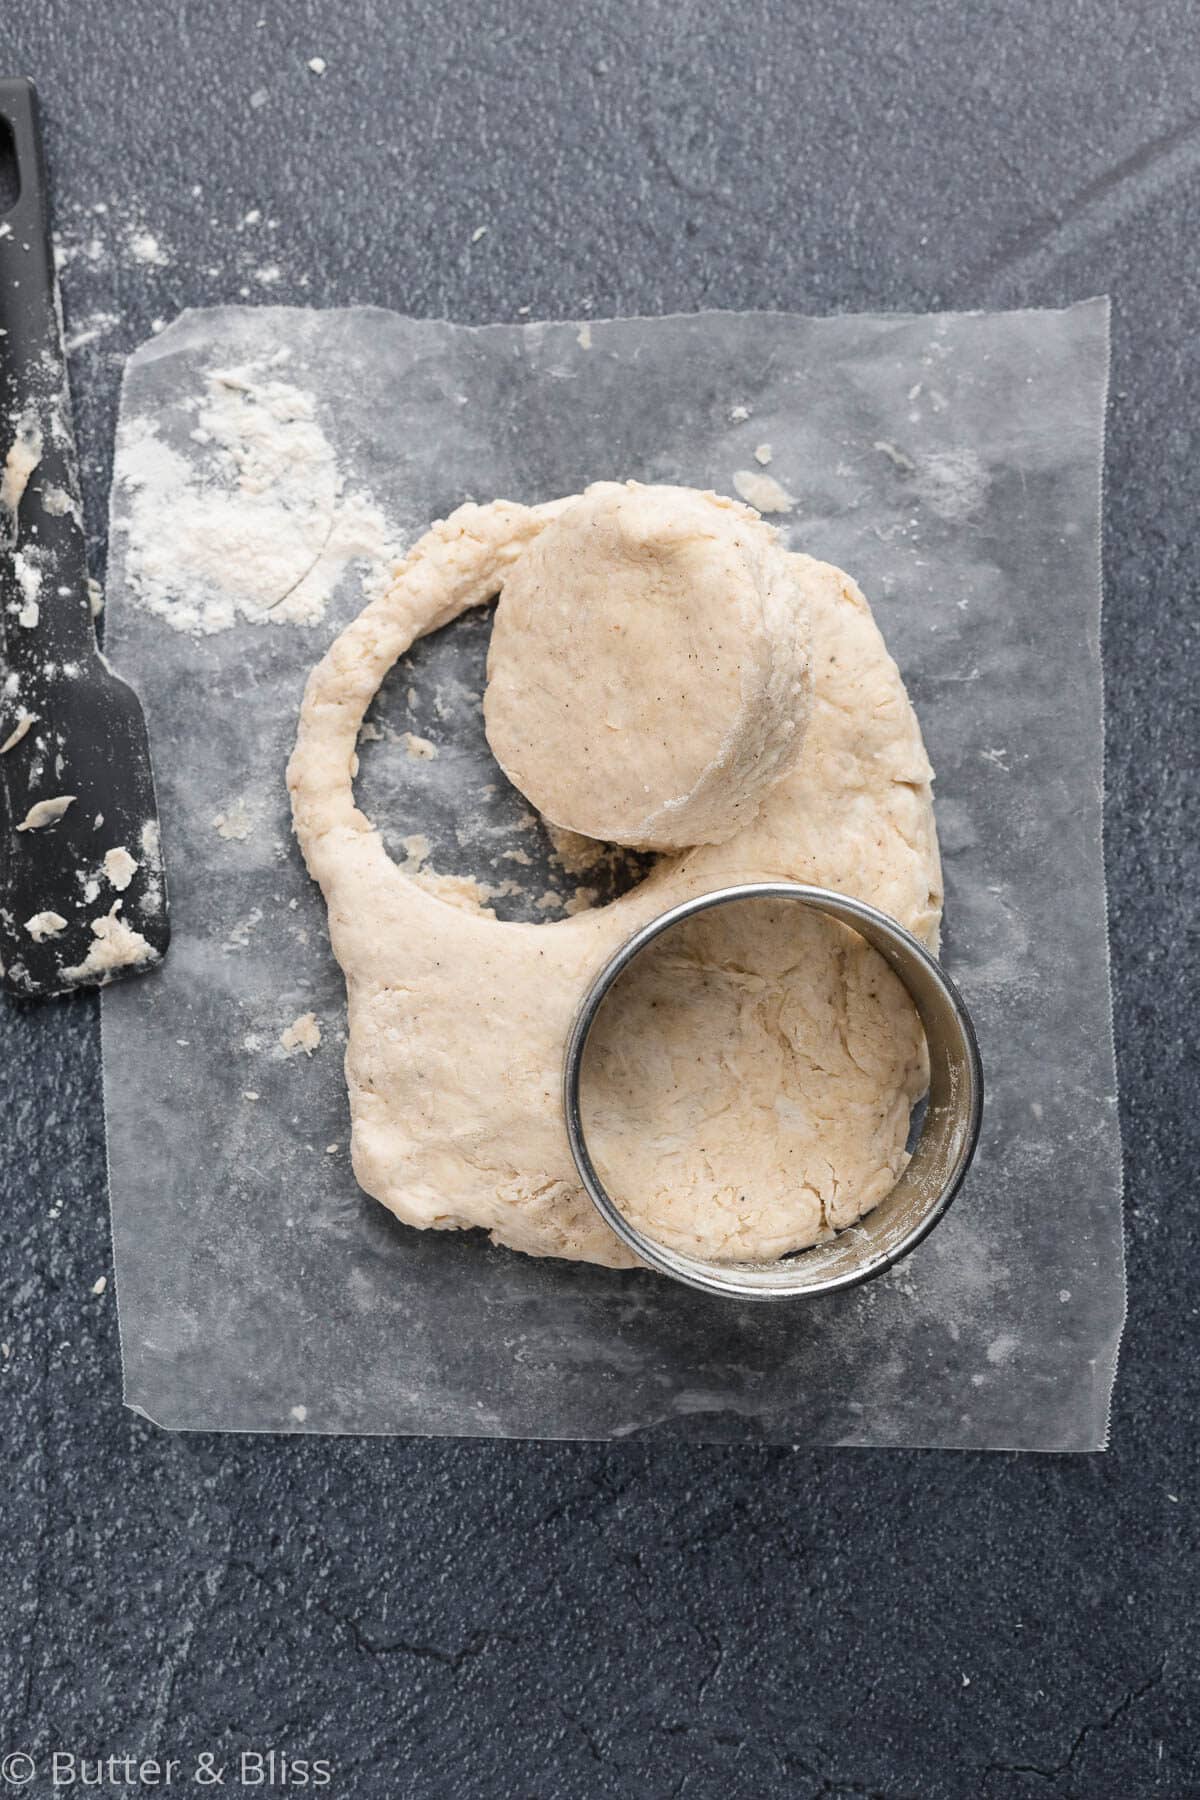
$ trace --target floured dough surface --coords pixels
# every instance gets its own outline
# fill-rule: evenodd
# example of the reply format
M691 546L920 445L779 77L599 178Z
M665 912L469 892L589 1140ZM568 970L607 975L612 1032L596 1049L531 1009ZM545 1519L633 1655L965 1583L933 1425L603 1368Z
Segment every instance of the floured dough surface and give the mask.
M357 730L383 675L414 639L495 595L524 551L570 501L536 507L467 505L433 528L398 567L393 584L345 629L309 679L288 778L299 841L327 901L332 946L346 977L350 1025L346 1058L355 1174L363 1187L411 1225L446 1229L480 1227L516 1250L628 1267L634 1259L598 1216L578 1184L563 1125L560 1094L564 1042L582 994L600 967L634 930L678 901L734 881L789 879L825 885L875 904L935 948L942 896L927 757L899 675L854 581L836 569L802 557L812 616L813 705L803 757L771 790L755 820L732 839L662 860L644 883L608 906L542 925L498 921L448 905L392 862L378 832L355 805L352 786ZM705 1250L721 1241L754 1258L813 1242L823 1221L853 1216L902 1157L910 1105L924 1087L923 1065L914 1066L913 1022L898 1017L884 962L827 922L787 928L807 950L776 1012L739 1001L738 969L757 977L781 948L768 930L745 964L746 946L704 942L717 991L711 1008L698 1003L692 1062L680 1058L676 1117L709 1107L718 1088L728 1101L716 1171L726 1171L768 1120L760 1101L771 1075L747 1098L730 1078L731 1058L776 1042L782 1093L798 1110L781 1123L774 1146L754 1146L764 1180L778 1173L777 1157L802 1176L732 1235L726 1211L705 1228ZM697 1244L700 1191L675 1194L669 1229ZM846 1151L855 1129L831 1130L849 1106L874 1121L862 1148ZM665 1184L644 1188L644 1205L661 1213ZM622 1105L621 1078L609 1080L608 1103ZM786 1008L789 1050L777 1029Z
M538 536L512 570L499 600L489 651L484 713L489 744L510 780L552 824L590 837L645 849L672 849L725 841L753 820L767 791L797 758L809 702L809 607L806 559L789 555L755 512L735 501L688 488L597 482Z

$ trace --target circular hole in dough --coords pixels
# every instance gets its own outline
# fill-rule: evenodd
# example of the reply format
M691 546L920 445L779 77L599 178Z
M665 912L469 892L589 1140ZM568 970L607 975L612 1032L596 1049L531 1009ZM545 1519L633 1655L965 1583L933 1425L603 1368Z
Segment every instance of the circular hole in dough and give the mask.
M544 924L610 902L639 885L658 860L655 856L550 828L500 770L485 738L480 704L494 610L489 606L472 610L415 643L389 671L370 706L358 739L359 772L355 785L356 801L379 828L390 855L411 875L460 906L484 908L502 920Z

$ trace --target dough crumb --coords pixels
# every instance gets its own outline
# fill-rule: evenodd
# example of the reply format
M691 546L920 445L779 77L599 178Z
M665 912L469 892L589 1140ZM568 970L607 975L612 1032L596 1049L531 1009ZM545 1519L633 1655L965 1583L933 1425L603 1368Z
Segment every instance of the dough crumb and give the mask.
M536 909L546 911L558 908L562 903L562 896L552 890L545 890L535 903Z
M430 854L430 846L428 838L423 834L411 834L400 840L407 856L403 866L406 872L415 874Z
M758 511L765 514L779 514L791 512L796 504L795 497L791 495L772 477L753 470L737 470L733 478L733 484L739 496Z
M103 1295L107 1287L107 1277L101 1274L92 1285L90 1291L92 1295L97 1296Z
M324 58L315 56L307 60L307 66L310 71L317 75L323 75L327 70L327 64Z
M238 799L228 810L215 816L212 821L213 827L222 838L227 840L244 841L251 835L252 823L244 799Z
M577 334L577 342L582 349L590 349L592 345L591 327L590 322L586 322L581 325Z
M64 516L75 511L69 494L63 489L51 483L42 488L41 495L42 509L50 516Z
M599 897L597 890L586 886L578 886L574 891L570 899L566 901L563 910L566 915L571 916L589 910L596 905Z
M495 917L494 911L485 903L495 895L497 890L468 876L442 875L427 869L421 869L415 877L421 887L446 903L465 911L474 912L490 917Z
M730 409L729 418L730 422L737 423L745 422L750 416L750 409L744 405L736 405Z
M280 1033L279 1042L282 1047L289 1055L299 1050L303 1050L306 1056L310 1056L319 1047L321 1040L321 1032L313 1012L306 1012L298 1017Z
M756 461L762 466L768 466L772 459L772 449L770 443L763 443L756 447L753 453Z
M439 753L437 747L433 742L410 731L405 731L402 735L402 740L407 755L412 759L430 761L436 759Z
M112 886L122 892L128 888L139 865L124 846L116 846L107 851L104 858L104 871Z
M63 795L36 802L29 810L25 818L15 829L20 832L42 828L59 820L65 813L77 797L73 795Z
M568 874L583 874L593 868L606 855L606 845L601 841L587 837L580 833L547 823L547 831L554 848L554 857Z
M56 912L47 910L33 915L25 923L24 927L35 942L41 943L47 938L55 936L66 927L68 921Z
M35 715L27 712L21 711L18 716L15 726L8 736L0 746L0 755L7 754L17 746L34 724Z
M62 972L71 981L83 981L99 975L104 985L118 969L135 966L153 958L155 953L143 935L124 923L116 914L122 903L118 899L108 914L90 921L95 940L83 962Z
M31 410L27 410L17 425L17 435L6 455L0 478L0 513L7 515L10 522L7 533L11 543L16 542L16 516L30 476L40 463L43 446L42 432Z
M882 440L876 440L872 446L875 450L885 455L901 473L910 473L914 472L916 465L910 457L890 442Z

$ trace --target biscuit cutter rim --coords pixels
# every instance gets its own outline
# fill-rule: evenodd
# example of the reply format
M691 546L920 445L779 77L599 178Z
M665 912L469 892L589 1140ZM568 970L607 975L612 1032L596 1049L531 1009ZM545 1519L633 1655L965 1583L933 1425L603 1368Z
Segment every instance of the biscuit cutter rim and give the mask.
M862 901L828 889L792 882L755 882L728 886L698 895L659 914L626 940L596 975L583 998L568 1037L564 1061L563 1098L566 1129L576 1169L593 1205L617 1236L650 1268L702 1292L727 1298L758 1301L817 1296L853 1287L884 1272L915 1248L944 1217L969 1168L979 1138L983 1104L983 1071L974 1025L958 989L928 950L895 919ZM925 1033L930 1066L928 1102L918 1141L899 1181L875 1207L831 1238L769 1264L712 1262L669 1247L636 1227L611 1198L592 1161L581 1114L581 1083L591 1029L611 989L644 949L683 920L721 905L754 898L797 902L854 930L884 957L913 1000Z

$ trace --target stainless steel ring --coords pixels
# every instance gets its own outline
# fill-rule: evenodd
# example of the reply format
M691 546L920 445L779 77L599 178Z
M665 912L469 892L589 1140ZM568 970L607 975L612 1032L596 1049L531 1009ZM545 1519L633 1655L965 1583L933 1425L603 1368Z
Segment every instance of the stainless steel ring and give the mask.
M687 900L651 920L622 945L596 977L582 1001L567 1042L564 1071L564 1111L570 1147L582 1183L603 1219L646 1265L704 1292L745 1300L769 1300L828 1293L866 1281L891 1266L923 1240L945 1214L970 1165L979 1134L983 1100L983 1075L975 1032L962 997L931 954L895 920L863 902L827 889L785 882L764 882L725 887ZM616 1206L594 1167L582 1123L580 1091L586 1047L593 1024L610 989L644 948L681 921L714 907L748 899L792 900L833 918L857 932L884 957L911 995L925 1031L930 1065L929 1098L920 1136L905 1172L890 1193L862 1219L826 1241L770 1265L713 1263L679 1252L647 1236Z

